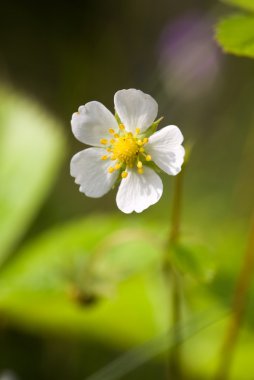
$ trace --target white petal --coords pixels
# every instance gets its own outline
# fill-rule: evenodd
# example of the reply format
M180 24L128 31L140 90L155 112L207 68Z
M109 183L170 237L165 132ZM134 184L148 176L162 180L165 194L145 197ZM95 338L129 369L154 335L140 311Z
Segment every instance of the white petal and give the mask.
M117 195L116 200L117 205L119 209L125 213L130 213L134 211L139 213L146 209L150 206L158 202L162 194L163 190L163 185L161 180L159 176L151 169L147 167L144 167L144 174L138 174L136 170L132 169L128 170L128 174L127 178L122 179Z
M138 128L143 132L152 124L156 117L158 112L158 104L150 95L146 94L139 90L133 89L129 89L127 90L121 90L115 93L114 99L115 109L120 118L122 122L125 126L127 131L134 133L136 128Z
M185 151L182 145L183 140L183 136L179 128L173 125L170 125L158 131L149 137L149 142L145 146L145 151L152 156L152 160L156 163L156 165L168 174L172 175L176 175L181 171L181 167L183 163Z
M111 159L105 160L101 160L102 156L107 154L107 150L100 148L88 148L74 155L71 161L70 168L71 176L75 177L75 182L80 185L80 191L84 193L85 195L90 197L97 198L102 196L108 192L112 187L116 180L118 175L118 171L112 173L108 173L108 168L113 165Z
M111 138L108 131L110 128L118 130L118 125L116 120L112 113L102 104L96 101L92 101L83 106L80 106L78 112L73 114L71 122L73 134L78 140L86 144L96 146L100 146L100 139L106 139Z

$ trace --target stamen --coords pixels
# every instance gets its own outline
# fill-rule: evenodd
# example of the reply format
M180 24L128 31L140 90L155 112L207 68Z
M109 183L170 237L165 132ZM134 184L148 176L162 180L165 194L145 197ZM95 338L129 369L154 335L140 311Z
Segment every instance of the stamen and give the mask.
M121 168L122 164L123 163L117 163L114 168L116 169L114 170L119 170Z
M114 129L111 128L108 130L110 134L114 135L115 132Z
M109 158L107 157L109 156L105 155L101 157L101 160L107 160Z
M128 172L124 171L121 173L121 177L124 178L126 178L128 176Z
M115 162L113 166L108 169L108 172L111 173L122 168L122 167L127 168L121 172L122 178L126 178L128 174L127 169L136 167L138 173L142 174L144 171L143 165L145 160L147 161L151 161L152 157L146 154L144 146L148 141L147 137L143 138L139 138L140 128L136 128L134 134L131 132L126 132L123 124L119 124L119 131L117 134L112 128L108 131L115 137L109 140L107 150L110 154L102 157L103 160L109 159ZM106 139L102 139L101 141L106 142Z
M100 138L100 143L104 145L106 145L108 142L108 140L103 138L101 140Z

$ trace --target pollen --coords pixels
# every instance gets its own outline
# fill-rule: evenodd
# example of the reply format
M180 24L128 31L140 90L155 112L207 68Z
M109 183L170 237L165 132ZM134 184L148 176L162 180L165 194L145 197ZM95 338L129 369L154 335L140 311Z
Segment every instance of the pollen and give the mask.
M123 131L124 129L125 131L125 127L124 124L119 124L119 129Z
M108 142L108 140L103 138L101 140L100 138L100 143L104 145L106 145Z
M108 169L108 173L113 173L115 170L115 168L113 167L109 167Z
M151 161L152 159L151 155L147 155L146 157L146 161Z
M107 157L109 156L105 155L101 157L101 160L107 160L109 158Z
M115 132L114 129L111 128L108 130L110 134L114 135Z
M138 161L137 166L139 169L143 167L143 165L141 161Z

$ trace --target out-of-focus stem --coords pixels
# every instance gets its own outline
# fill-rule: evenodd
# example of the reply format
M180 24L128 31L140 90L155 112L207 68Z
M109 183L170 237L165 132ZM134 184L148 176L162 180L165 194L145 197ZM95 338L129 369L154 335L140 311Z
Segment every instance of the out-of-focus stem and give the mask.
M180 233L181 214L182 200L183 186L183 182L184 166L182 170L176 177L175 180L174 192L173 194L172 219L171 217L172 222L170 234L169 239L169 244L170 246L178 242Z
M229 377L229 373L236 344L241 325L244 315L248 299L248 293L251 283L254 272L254 215L253 215L251 228L249 240L244 258L243 265L238 278L235 288L232 305L232 314L224 339L221 350L220 360L218 370L214 380L227 380Z
M180 234L181 215L182 201L184 168L182 171L175 179L173 197L173 201L171 223L171 228L166 248L166 252L164 264L164 275L166 284L170 292L172 320L173 326L178 326L181 320L181 291L180 280L176 271L171 263L170 252L173 246L178 242ZM181 356L180 347L177 343L169 354L168 363L168 378L170 379L174 378L180 380L181 378ZM177 327L175 330L175 342L179 342L179 333Z

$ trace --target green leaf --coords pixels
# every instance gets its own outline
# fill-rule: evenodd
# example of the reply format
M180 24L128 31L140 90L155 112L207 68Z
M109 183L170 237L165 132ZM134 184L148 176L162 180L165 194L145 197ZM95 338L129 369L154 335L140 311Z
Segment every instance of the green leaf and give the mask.
M224 50L226 52L241 56L254 57L254 15L235 15L221 21L217 26L216 33L216 37L218 41Z
M152 336L159 329L154 314L164 304L161 300L155 312L151 303L151 295L147 288L151 282L154 289L162 286L159 280L149 278L145 269L156 267L159 263L161 255L160 246L151 237L151 231L130 228L124 219L112 218L108 217L96 217L66 225L51 231L38 238L24 248L1 273L0 284L0 314L7 317L12 323L37 331L43 330L57 332L62 334L68 332L79 336L94 335L101 339L109 339L114 342L129 341L135 340L139 341ZM95 298L93 302L84 303L77 292L73 294L73 289L84 293L87 289L91 292L91 280L93 290L105 290L119 282L127 279L122 284L112 299L103 298ZM163 293L160 289L156 295L156 303ZM87 269L92 270L92 277Z
M224 2L230 5L237 6L244 9L251 11L254 11L254 4L253 0L224 0Z
M48 116L37 106L31 101L4 89L0 89L0 121L1 125L0 132L0 229L0 265L26 230L46 195L56 175L60 161L63 155L63 138L55 121Z

